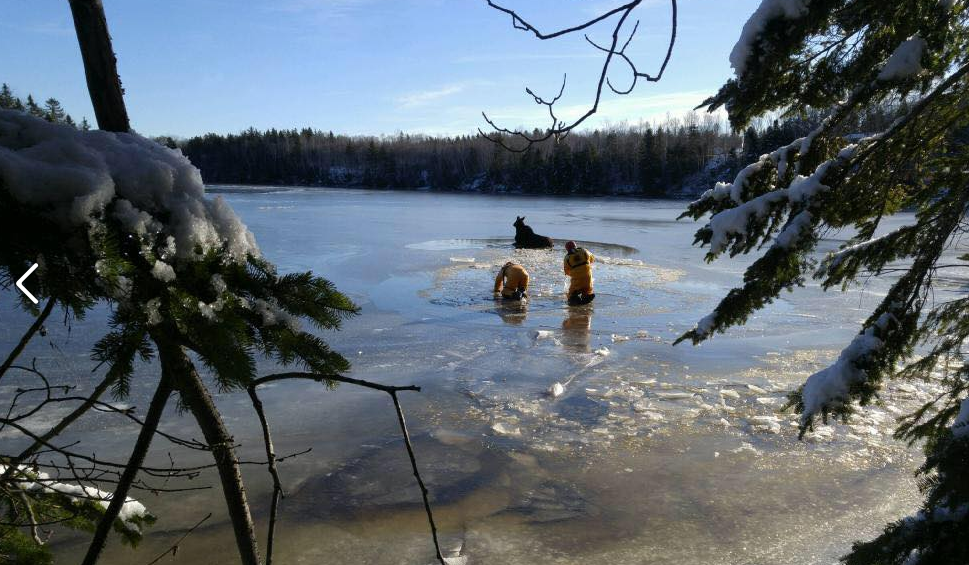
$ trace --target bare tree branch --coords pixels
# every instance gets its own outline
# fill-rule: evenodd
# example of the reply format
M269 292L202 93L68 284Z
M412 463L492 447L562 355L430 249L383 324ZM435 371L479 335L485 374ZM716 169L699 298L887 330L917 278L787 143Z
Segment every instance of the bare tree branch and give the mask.
M402 435L417 483L421 491L423 503L431 531L437 559L442 565L447 565L440 549L438 534L428 496L428 490L422 478L419 470L402 409L397 394L401 391L421 391L420 387L415 385L399 386L385 385L364 380L351 378L336 374L323 375L311 373L290 372L270 375L256 379L249 385L248 390L262 426L269 469L273 479L274 488L270 516L266 565L270 565L272 557L272 548L278 501L283 492L275 464L275 457L268 424L265 417L262 404L255 391L255 387L267 383L293 379L312 380L318 382L342 382L388 393L392 398Z
M167 402L173 391L172 382L172 377L163 370L160 380L149 406L144 423L133 448L127 465L123 471L106 510L99 521L93 538L83 561L83 565L94 565L98 560L107 540L109 534L127 499L127 495L143 463Z
M54 307L56 300L51 297L48 301L38 317L31 325L11 352L0 367L0 380L4 375L32 338L41 328Z
M385 385L364 380L352 378L337 374L322 374L302 372L284 372L265 376L253 380L250 386L254 387L273 382L285 380L298 379L312 380L318 382L324 382L329 381L346 383L391 393L399 391L420 391L421 387L413 385L399 386Z
M269 426L262 402L257 395L255 383L247 386L247 391L260 422L262 428L268 468L273 482L273 489L267 535L266 565L272 565L274 543L274 537L280 498L285 496L276 464L277 460Z
M146 565L154 565L166 556L170 554L174 559L182 542L212 516L211 512L190 528L170 547Z
M488 0L489 7L511 16L513 27L531 33L540 40L552 39L587 29L614 16L618 16L609 46L600 45L584 34L585 39L596 49L605 53L593 103L587 111L574 121L567 123L555 116L554 105L564 93L565 79L558 94L551 100L547 101L535 94L531 88L526 88L526 92L538 104L547 106L551 124L544 132L537 134L500 126L483 111L483 119L493 131L487 134L479 127L479 134L509 151L524 152L533 145L551 139L561 139L597 112L601 101L604 87L608 87L616 95L627 95L634 90L640 78L654 83L661 79L670 60L676 40L677 22L677 0L670 0L672 19L669 44L664 58L658 71L655 75L639 71L633 60L626 52L641 23L637 20L620 48L620 37L631 13L641 5L642 0L634 0L607 11L581 24L544 34L515 11ZM608 76L612 63L616 57L629 66L632 78L629 88L621 89L614 87Z
M396 391L390 392L392 398L405 444L412 467L415 478L421 491L423 503L431 530L437 558L441 565L447 565L441 552L437 531L433 515L428 496L428 490L423 481L419 471L408 431L406 425L403 412Z

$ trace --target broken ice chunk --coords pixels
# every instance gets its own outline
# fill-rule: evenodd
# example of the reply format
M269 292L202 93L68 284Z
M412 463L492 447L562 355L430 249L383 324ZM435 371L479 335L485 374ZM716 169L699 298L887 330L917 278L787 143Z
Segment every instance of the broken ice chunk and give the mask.
M521 431L519 427L508 424L501 422L492 425L492 430L496 433L502 435L517 436L521 435Z
M560 382L555 382L548 390L549 395L554 398L562 395L565 391L564 387Z
M656 396L662 400L676 400L693 398L695 394L688 392L657 392Z

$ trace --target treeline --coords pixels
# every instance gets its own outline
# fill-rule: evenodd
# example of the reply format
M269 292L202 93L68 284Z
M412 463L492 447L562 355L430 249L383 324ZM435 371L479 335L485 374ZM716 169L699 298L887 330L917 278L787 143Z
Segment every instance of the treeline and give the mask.
M251 128L238 134L208 134L184 140L163 137L155 139L173 148L179 147L202 172L205 182L226 184L289 185L515 192L542 194L622 194L658 197L702 192L718 180L731 180L741 166L817 128L826 113L816 110L800 117L758 121L738 136L712 115L693 112L647 125L626 125L573 133L560 140L540 143L521 153L512 153L477 135L442 137L399 133L393 136L349 136L311 128L261 131ZM0 88L0 108L20 110L49 121L89 130L86 118L77 124L56 98L49 98L41 107L31 94L21 101L5 83ZM848 120L842 134L882 131L906 108L904 102L876 107Z
M64 109L59 101L52 97L47 99L43 106L37 104L32 94L27 95L26 100L22 100L16 96L8 85L5 83L0 86L0 109L19 110L54 123L61 123L85 130L91 129L85 117L79 124Z
M691 112L681 119L672 118L649 126L620 126L602 130L573 133L563 139L535 145L523 153L511 153L478 135L438 137L406 134L378 137L354 137L313 129L271 130L261 131L253 129L230 135L209 134L178 142L179 147L199 167L208 183L271 184L412 189L463 190L557 194L597 194L620 193L663 196L698 174L717 172L723 174L736 161L742 138L727 131L721 120Z

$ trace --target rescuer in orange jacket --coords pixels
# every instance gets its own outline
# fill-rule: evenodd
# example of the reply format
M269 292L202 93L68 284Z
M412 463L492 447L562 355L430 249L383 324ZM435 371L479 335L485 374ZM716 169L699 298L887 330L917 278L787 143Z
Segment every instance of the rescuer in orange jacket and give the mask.
M595 297L593 290L592 265L594 258L593 254L581 247L577 247L574 241L568 241L565 246L567 251L564 261L564 272L571 280L568 292L568 304L586 304L592 301Z
M502 267L495 280L494 289L495 294L500 294L503 298L517 300L521 300L527 297L526 291L528 287L529 277L528 273L522 266L510 261Z

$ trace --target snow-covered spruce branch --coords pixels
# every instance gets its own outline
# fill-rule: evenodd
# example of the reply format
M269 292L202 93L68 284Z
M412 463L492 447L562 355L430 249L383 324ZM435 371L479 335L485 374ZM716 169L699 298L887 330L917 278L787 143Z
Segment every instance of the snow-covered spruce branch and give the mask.
M93 486L84 485L82 480L67 480L50 476L45 472L23 465L13 468L1 463L0 468L10 478L1 485L0 495L6 506L15 506L18 499L32 509L29 523L7 521L2 524L6 526L34 528L55 525L83 517L92 522L101 518L106 508L113 503L118 504L120 511L110 525L125 535L127 540L134 542L141 538L143 526L152 524L155 519L143 504L132 498L116 499L116 494ZM10 497L16 493L16 499Z
M801 435L812 426L815 417L820 414L826 421L829 411L845 416L850 412L849 402L857 400L864 404L877 392L880 381L886 373L895 371L896 363L911 354L913 345L924 332L919 331L922 308L931 290L933 267L951 242L952 234L964 215L969 198L969 190L962 190L958 199L942 203L936 228L920 240L912 266L889 290L886 296L859 333L843 351L834 364L810 376L800 390L792 393L790 404L801 413Z
M634 0L603 12L596 16L577 25L546 33L541 31L513 10L488 0L489 7L511 16L513 28L531 33L539 40L548 40L583 31L614 16L618 18L613 28L608 45L601 45L584 35L585 39L593 48L604 53L604 59L598 79L593 103L580 117L568 122L557 117L554 107L564 92L566 81L564 77L559 93L549 100L535 94L531 88L526 88L526 92L535 103L546 107L551 123L542 133L532 133L500 126L483 111L483 119L492 130L488 134L479 128L480 135L509 151L521 153L537 143L566 136L598 111L604 88L608 87L614 94L623 95L632 93L640 78L652 83L661 80L671 58L676 39L677 23L677 0L671 0L671 22L670 37L666 53L656 74L641 72L627 50L639 27L639 20L632 24L632 28L623 40L629 16L641 5L642 0ZM609 71L615 59L623 61L630 70L631 80L628 88L618 89L610 82Z
M744 128L754 119L776 110L789 115L826 107L845 116L859 116L892 100L899 101L896 121L853 148L854 157L841 176L822 179L827 189L806 208L769 193L789 189L794 178L840 150L842 134L852 131L849 121L827 120L828 129L815 135L806 154L785 150L786 162L801 167L797 171L766 155L733 185L719 185L687 209L688 216L729 214L760 197L762 203L747 206L753 221L726 236L730 252L743 252L768 243L786 217L786 226L766 252L745 271L743 287L732 289L712 313L685 337L695 338L746 320L749 315L804 279L814 260L814 242L824 230L853 227L858 233L847 246L829 257L815 273L825 287L853 282L863 268L877 275L902 273L890 283L889 291L832 365L811 375L787 405L800 411L802 435L820 417L847 418L855 406L873 402L886 378L928 379L941 391L900 422L895 437L925 444L926 460L918 471L924 504L916 515L888 525L882 535L870 542L856 543L842 561L849 565L968 563L969 550L963 542L969 518L965 463L969 455L969 377L963 344L969 336L969 302L953 301L924 315L926 306L951 297L933 293L933 279L942 267L941 253L965 234L969 181L967 127L969 7L964 1L914 2L881 2L877 0L763 0L746 25L730 59L736 72L706 104L709 109L726 107L734 129ZM917 224L879 238L873 238L883 219L906 210L916 210ZM714 231L707 229L697 240L708 244ZM769 217L757 218L763 203ZM901 258L906 265L886 265Z
M916 251L915 246L919 239L919 231L931 224L932 220L902 227L880 236L871 238L855 243L848 243L840 249L827 255L813 275L815 279L821 280L822 288L826 289L841 284L843 291L863 267L873 269L874 276L885 271L884 265L892 261L897 261L910 256Z
M815 139L828 137L831 131L840 126L848 119L854 106L866 95L869 89L859 88L854 90L848 100L841 103L814 129L804 136L761 156L757 160L741 169L731 183L717 182L713 188L706 191L696 200L690 203L678 219L686 217L698 219L708 213L715 215L723 211L730 209L778 189L777 185L785 184L789 187L800 175L803 165L809 158ZM859 144L873 141L877 135L846 146L843 151L851 151ZM854 156L846 153L837 155L841 159Z
M793 239L813 230L821 218L810 215L811 202L818 193L830 190L830 186L821 182L832 165L837 172L852 170L875 154L931 107L931 103L969 74L969 63L952 73L902 115L885 131L867 137L840 150L836 158L823 162L808 178L796 174L786 188L778 188L772 184L774 178L770 166L779 177L786 170L792 151L797 151L798 165L812 146L812 141L843 120L854 102L847 102L807 136L780 148L741 170L732 184L721 183L706 192L681 215L698 218L710 211L715 211L707 225L697 231L695 243L711 245L706 257L710 262L730 247L730 255L748 252L771 235L786 210L799 206L799 211L789 217L788 224L775 240L775 245L792 248ZM700 320L695 328L676 341L688 338L697 343L729 325L724 315L726 304L722 304L711 314ZM751 183L767 186L758 195L747 199L754 188ZM788 276L788 281L795 282L801 276L800 268L795 276ZM746 315L734 317L733 323L745 321ZM863 89L857 89L852 98L859 97ZM761 234L760 239L749 234ZM790 286L781 284L778 289ZM768 301L757 301L762 305Z

